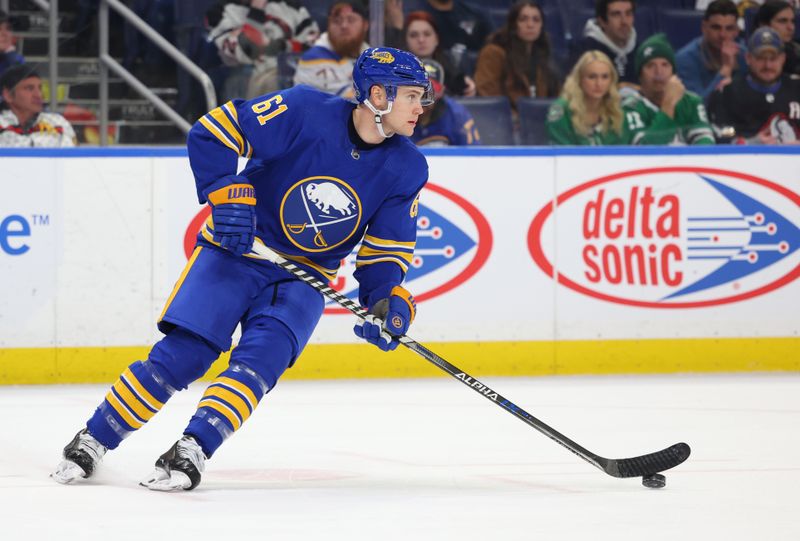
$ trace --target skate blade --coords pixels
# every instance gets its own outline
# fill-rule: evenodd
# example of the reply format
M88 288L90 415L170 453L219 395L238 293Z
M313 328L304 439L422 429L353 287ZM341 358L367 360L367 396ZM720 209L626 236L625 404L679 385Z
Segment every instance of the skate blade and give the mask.
M140 485L150 490L166 492L182 490L188 490L191 486L191 481L187 475L182 472L178 471L167 472L157 468L145 479L140 482Z
M54 472L50 474L50 477L60 484L69 484L79 479L85 478L86 474L84 470L74 462L67 460L63 460L58 466Z

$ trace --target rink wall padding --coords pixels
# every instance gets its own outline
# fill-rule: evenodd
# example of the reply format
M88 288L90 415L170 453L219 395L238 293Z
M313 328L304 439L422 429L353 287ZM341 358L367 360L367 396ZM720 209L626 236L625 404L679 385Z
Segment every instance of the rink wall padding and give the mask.
M406 282L418 300L418 315L410 335L472 375L596 374L800 370L800 148L561 148L426 149L431 179L420 200L417 252ZM198 205L185 148L0 149L0 384L110 382L133 360L146 358L150 345L160 337L154 324L191 251L194 236L209 209ZM430 377L444 373L407 350L386 354L357 342L352 333L353 317L331 305L301 358L285 377L299 379L399 377ZM351 296L355 291L353 255L345 260L333 288ZM216 374L227 361L227 353L208 374Z

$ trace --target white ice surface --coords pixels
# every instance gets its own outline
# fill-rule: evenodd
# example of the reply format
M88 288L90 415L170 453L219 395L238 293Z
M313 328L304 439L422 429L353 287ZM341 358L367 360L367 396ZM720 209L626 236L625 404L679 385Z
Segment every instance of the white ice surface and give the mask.
M205 385L199 384L175 396L155 419L106 456L94 479L75 486L60 486L48 478L66 444L104 396L106 386L0 387L0 540L46 539L59 540L446 540L796 540L800 539L800 374L631 377L484 378L485 382L527 411L595 453L611 458L636 456L685 440L694 449L689 461L667 474L666 489L646 489L638 479L615 479L604 474L453 379L301 382L283 380L248 421L210 460L201 485L192 492L156 494L137 486L156 458L175 441L192 412Z

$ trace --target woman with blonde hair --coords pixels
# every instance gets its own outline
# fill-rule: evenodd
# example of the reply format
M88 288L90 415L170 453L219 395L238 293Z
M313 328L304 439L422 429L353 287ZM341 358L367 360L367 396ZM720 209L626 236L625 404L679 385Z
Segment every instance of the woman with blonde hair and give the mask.
M614 66L606 54L595 49L586 52L580 57L567 78L561 96L549 107L546 125L552 145L613 145L626 144L628 138L623 122L623 114L617 89L618 77Z

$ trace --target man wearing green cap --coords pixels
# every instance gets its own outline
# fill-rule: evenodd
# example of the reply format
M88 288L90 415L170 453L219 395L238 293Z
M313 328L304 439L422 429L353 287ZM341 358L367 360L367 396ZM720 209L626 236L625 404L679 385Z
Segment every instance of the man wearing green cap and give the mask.
M674 52L664 34L655 34L646 40L638 47L635 57L635 69L639 76L640 86L639 92L629 93L623 101L623 109L628 129L632 135L631 144L644 145L648 144L657 145L669 144L680 145L714 144L715 140L702 100L698 95L686 90L680 79L675 74L675 57Z

